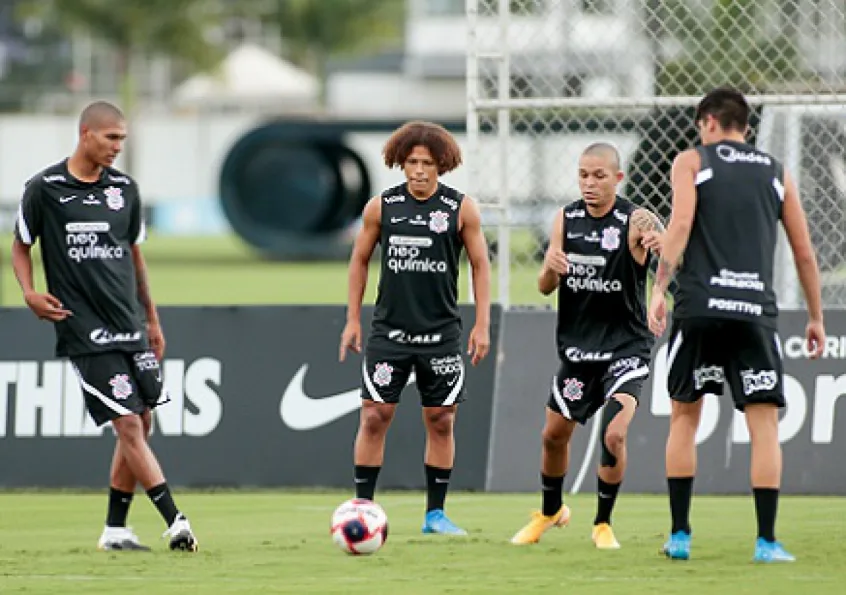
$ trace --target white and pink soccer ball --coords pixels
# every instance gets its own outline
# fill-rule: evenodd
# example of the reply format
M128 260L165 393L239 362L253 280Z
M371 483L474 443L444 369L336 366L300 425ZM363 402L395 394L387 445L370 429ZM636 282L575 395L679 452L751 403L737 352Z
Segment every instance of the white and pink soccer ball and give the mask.
M388 534L388 521L385 511L377 504L367 499L353 499L343 502L334 512L332 518L331 533L334 543L345 552L355 555L365 555L372 554L379 550L386 541Z

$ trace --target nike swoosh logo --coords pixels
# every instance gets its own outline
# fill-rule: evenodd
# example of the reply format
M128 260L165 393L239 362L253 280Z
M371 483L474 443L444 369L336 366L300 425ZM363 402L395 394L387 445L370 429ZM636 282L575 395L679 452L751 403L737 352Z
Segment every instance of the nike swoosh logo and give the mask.
M280 402L280 416L284 424L294 430L303 431L315 429L329 424L360 408L361 404L361 392L360 388L318 398L311 397L304 391L304 381L308 368L308 364L303 364L290 381L284 392ZM413 373L407 383L416 382Z
M584 234L580 233L568 233L567 236L568 239L576 239L582 237L583 237Z
M392 217L391 219L391 223L396 223L404 221L408 218L406 217Z
M66 203L76 198L76 195L70 195L72 196L62 197L59 200L60 203Z

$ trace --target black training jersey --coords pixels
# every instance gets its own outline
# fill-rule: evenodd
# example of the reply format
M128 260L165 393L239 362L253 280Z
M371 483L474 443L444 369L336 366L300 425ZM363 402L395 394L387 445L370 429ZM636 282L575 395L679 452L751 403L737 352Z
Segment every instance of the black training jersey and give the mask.
M574 362L587 361L609 361L625 356L635 355L648 359L654 340L647 327L645 302L646 264L642 265L635 260L629 249L628 240L630 215L636 208L631 202L618 197L612 209L602 218L594 218L589 214L582 199L564 207L564 229L563 248L567 256L569 265L567 274L561 276L558 295L557 344L560 357Z
M458 301L459 256L463 246L458 227L458 220L463 193L440 183L434 194L426 200L418 200L408 191L406 183L383 192L381 196L381 270L373 323L373 338L388 344L415 347L433 347L459 339L461 328Z
M784 174L782 165L771 156L744 143L724 141L716 144L698 147L701 165L696 181L697 201L695 217L689 239L677 277L678 288L675 294L674 318L708 317L756 322L773 328L777 326L777 306L773 283L774 254L784 195Z
M16 239L31 246L39 239L47 287L74 315L54 325L57 337L56 352L57 356L71 356L108 351L135 351L148 348L142 307L138 301L136 276L130 246L144 241L145 231L137 185L130 177L112 168L105 168L99 180L93 183L82 182L69 174L66 160L44 170L27 182L19 209L15 229Z

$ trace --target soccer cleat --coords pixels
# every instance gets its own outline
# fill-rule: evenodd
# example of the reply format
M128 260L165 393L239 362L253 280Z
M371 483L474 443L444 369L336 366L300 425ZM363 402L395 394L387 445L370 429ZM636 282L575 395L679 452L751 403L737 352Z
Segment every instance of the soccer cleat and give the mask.
M553 527L562 527L568 525L570 518L570 510L566 505L562 505L558 512L550 516L545 516L539 511L533 511L531 521L511 538L511 543L517 545L525 545L539 542L542 535L549 529Z
M663 552L669 559L676 560L687 560L690 558L691 534L684 531L678 531L670 535L669 539L665 544L663 548Z
M180 513L176 518L171 526L164 532L163 537L170 537L170 541L169 546L171 550L177 550L194 552L198 551L199 547L198 541L192 531L190 524L185 516Z
M594 526L592 532L592 539L595 545L599 549L618 549L621 547L614 535L611 525L607 523L601 523Z
M422 529L423 534L440 534L460 536L464 536L468 533L457 526L447 517L442 509L427 511Z
M134 533L130 527L110 527L106 526L98 541L98 549L105 551L150 551L150 548L141 544L138 537Z
M784 549L780 542L775 541L771 542L759 537L757 540L753 560L755 562L769 563L782 562L791 562L795 561L795 557Z

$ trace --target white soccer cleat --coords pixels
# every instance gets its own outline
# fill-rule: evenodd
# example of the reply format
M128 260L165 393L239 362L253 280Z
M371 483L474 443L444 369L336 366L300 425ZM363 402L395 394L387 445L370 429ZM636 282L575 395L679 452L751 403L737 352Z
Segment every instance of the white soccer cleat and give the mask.
M98 549L105 551L150 551L150 548L141 544L139 539L130 527L110 527L106 526L98 542Z
M170 541L169 546L171 550L177 550L193 552L198 551L199 545L188 520L180 513L176 518L171 526L164 532L163 537L170 537Z

